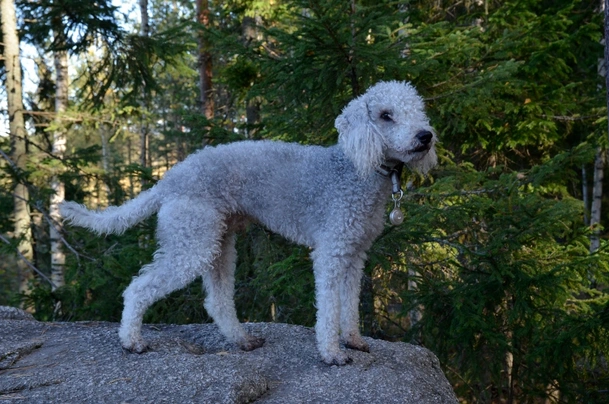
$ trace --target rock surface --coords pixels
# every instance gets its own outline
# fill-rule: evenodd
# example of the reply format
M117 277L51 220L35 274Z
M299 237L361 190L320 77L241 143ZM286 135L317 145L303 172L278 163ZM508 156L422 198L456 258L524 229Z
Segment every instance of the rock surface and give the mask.
M140 355L123 352L117 337L118 324L102 322L52 323L37 322L28 314L14 309L0 307L0 401L22 403L342 403L457 403L456 398L440 367L438 360L431 352L423 348L403 343L394 343L367 338L372 353L348 351L354 362L346 366L328 366L321 362L316 349L314 331L307 327L270 323L245 324L246 329L254 335L266 338L265 346L247 353L226 342L214 324L182 325L145 325L143 335L151 344L152 350Z

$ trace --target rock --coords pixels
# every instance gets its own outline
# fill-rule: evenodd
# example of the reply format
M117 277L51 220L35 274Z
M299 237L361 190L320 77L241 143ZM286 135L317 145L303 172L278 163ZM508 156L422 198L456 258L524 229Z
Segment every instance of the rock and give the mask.
M0 306L0 320L34 320L33 315L21 309L5 306Z
M281 403L458 403L455 395L440 368L438 359L427 349L403 343L394 343L367 338L371 352L348 351L354 362L346 366L328 366L321 362L316 349L314 331L307 327L270 323L245 324L248 332L266 339L265 346L247 353L226 342L214 324L178 325L145 325L143 335L151 344L151 351L139 355L125 352L120 346L117 335L118 324L102 322L46 323L21 318L15 319L0 316L0 401L27 403L71 402L88 403Z

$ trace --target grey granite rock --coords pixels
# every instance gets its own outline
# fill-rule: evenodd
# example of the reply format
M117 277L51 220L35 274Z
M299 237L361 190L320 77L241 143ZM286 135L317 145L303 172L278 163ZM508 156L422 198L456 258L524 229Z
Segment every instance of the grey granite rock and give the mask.
M266 323L246 324L248 332L266 339L265 346L247 353L226 342L214 324L182 325L144 325L144 336L151 344L152 350L143 354L130 354L121 349L117 336L118 324L101 322L51 323L36 322L29 316L0 316L0 401L20 403L246 403L250 402L271 403L457 403L456 398L434 355L426 349L403 343L394 343L367 338L371 352L348 351L354 362L346 366L328 366L321 362L316 349L314 331L309 328L291 325Z

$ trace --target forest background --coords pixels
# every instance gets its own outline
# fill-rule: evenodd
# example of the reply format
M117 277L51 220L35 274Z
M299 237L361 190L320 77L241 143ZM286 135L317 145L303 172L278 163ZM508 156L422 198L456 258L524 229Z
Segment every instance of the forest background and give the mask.
M401 226L387 227L369 254L361 301L362 331L366 336L421 344L434 352L462 402L609 402L609 314L607 234L609 199L602 193L608 141L607 103L603 57L603 1L565 0L436 0L432 1L346 0L143 0L128 2L61 0L1 0L2 39L0 43L5 128L0 135L0 304L25 306L40 320L120 320L123 289L155 250L154 217L121 235L100 236L62 224L56 205L65 198L97 208L121 204L155 183L167 169L198 148L244 139L271 139L314 144L335 144L334 119L348 101L379 80L410 80L425 98L430 118L439 135L440 165L427 178L404 172L406 220ZM241 320L314 325L313 284L309 252L252 223L238 239L237 305ZM200 281L154 305L146 315L146 322L190 323L210 321L202 306L203 293ZM35 66L32 86L22 90L22 66L25 61ZM19 43L30 50L27 61L19 52Z

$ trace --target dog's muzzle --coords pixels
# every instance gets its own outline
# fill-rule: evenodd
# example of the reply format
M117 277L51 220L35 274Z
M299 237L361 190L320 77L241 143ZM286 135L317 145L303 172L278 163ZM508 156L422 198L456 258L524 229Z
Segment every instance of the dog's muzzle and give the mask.
M424 152L428 151L431 148L432 144L433 136L432 132L431 132L427 130L423 130L419 132L415 136L421 145L418 147L410 151L409 153L413 153Z

